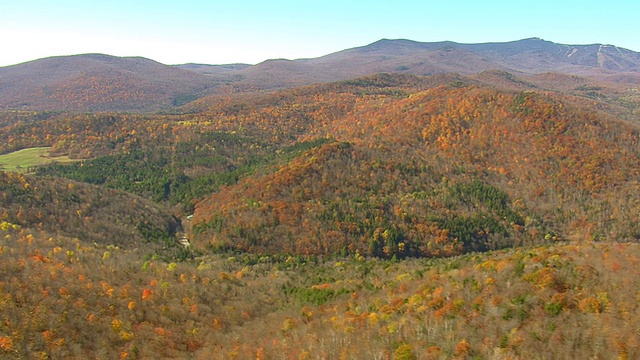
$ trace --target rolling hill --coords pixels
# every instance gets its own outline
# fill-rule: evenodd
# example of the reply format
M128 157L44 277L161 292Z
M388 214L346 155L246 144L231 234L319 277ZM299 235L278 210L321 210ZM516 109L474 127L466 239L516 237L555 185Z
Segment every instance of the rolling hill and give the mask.
M16 65L0 68L0 108L31 110L37 109L77 111L100 111L111 110L134 111L147 111L170 107L183 103L196 97L212 85L211 81L202 75L162 64L148 59L137 57L123 58L99 54L80 55L46 58Z
M122 58L98 54L89 54L48 58L0 68L0 109L94 111L152 111L171 108L212 93L226 93L287 88L315 83L337 81L380 73L398 73L416 75L455 73L470 75L488 71L504 71L520 76L551 72L569 74L626 84L640 81L640 53L610 45L563 45L535 38L499 43L463 44L448 41L427 43L405 40L383 39L368 45L341 51L316 58L291 60L280 59L268 60L256 65L237 64L221 65L189 64L169 66L144 58Z
M81 239L82 243L118 246L129 249L144 248L150 253L163 247L172 247L176 243L174 235L181 226L167 210L145 199L120 191L106 189L102 187L60 179L35 177L18 174L0 172L0 217L2 221L50 234Z
M49 146L52 153L84 160L40 166L32 174L0 173L0 358L44 358L159 358L364 358L421 359L466 358L637 358L640 280L640 78L634 66L638 54L606 45L570 46L531 39L508 43L464 44L386 40L315 59L270 61L254 66L189 64L173 68L144 59L92 55L47 59L1 69L2 91L33 91L25 110L0 111L0 151ZM175 235L182 236L180 217L191 246L178 245ZM37 111L38 107L74 111L93 109L100 112Z
M266 253L285 251L297 254L330 254L342 251L381 256L430 256L488 249L547 240L556 237L568 239L613 238L634 241L639 235L634 214L635 202L625 200L629 194L640 192L634 179L640 168L640 159L635 143L638 138L638 126L616 120L598 109L598 102L569 96L528 91L500 90L484 85L462 85L458 82L423 89L406 76L389 75L385 77L366 78L338 85L309 87L304 91L279 93L278 103L238 106L243 110L228 117L251 133L269 129L284 138L295 131L302 133L301 138L328 137L337 141L313 150L271 173L242 180L237 185L224 188L197 204L194 220L197 238L214 248Z
M285 86L307 84L325 81L335 81L383 72L425 75L448 73L473 74L489 70L500 70L518 74L532 74L548 72L555 72L591 76L616 72L640 72L640 53L608 45L568 45L558 44L537 38L516 41L500 43L464 44L452 42L425 43L402 39L396 40L383 39L365 46L341 51L314 59L284 60L269 60L255 66L246 68L240 71L245 77L245 81L255 84Z

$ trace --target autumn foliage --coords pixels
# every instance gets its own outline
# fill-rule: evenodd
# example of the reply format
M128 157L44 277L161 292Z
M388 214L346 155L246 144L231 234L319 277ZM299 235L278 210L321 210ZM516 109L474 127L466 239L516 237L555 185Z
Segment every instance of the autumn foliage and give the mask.
M515 78L499 73L487 73L501 88L481 85L472 79L447 74L429 77L383 75L274 92L217 95L201 99L171 113L153 114L38 112L17 111L0 113L0 153L36 146L51 146L55 155L68 155L82 161L25 169L30 174L0 173L0 358L27 358L299 358L431 359L452 358L639 358L637 338L640 240L640 135L631 111L622 119L596 99L542 91L522 91ZM107 102L118 84L105 84L104 93L91 93L90 80L87 97L104 96ZM62 91L60 100L81 106L83 99L65 99Z
M611 354L635 359L640 349L634 327L639 319L636 297L640 248L635 244L568 244L467 255L445 259L388 261L357 257L320 261L309 258L260 258L244 255L228 258L208 256L195 261L168 263L156 258L143 259L139 250L110 249L63 237L53 237L12 226L0 231L0 263L2 300L0 350L3 358L47 357L86 358L126 356L132 358L164 357L223 358L325 357L334 358L346 353L361 359L392 355L396 358L483 357L500 356L522 358L607 357ZM111 251L111 257L104 258L104 251Z

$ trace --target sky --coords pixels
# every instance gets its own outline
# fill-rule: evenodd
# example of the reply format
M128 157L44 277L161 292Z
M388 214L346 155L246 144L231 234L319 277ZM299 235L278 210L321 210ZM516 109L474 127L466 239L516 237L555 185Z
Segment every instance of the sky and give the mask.
M46 57L87 53L101 53L119 56L141 56L167 64L197 63L210 64L246 63L255 64L268 59L281 58L292 59L317 57L345 49L366 45L381 39L407 39L424 42L449 40L462 43L501 42L536 37L562 44L584 44L603 43L640 51L640 28L638 21L640 0L609 1L569 0L504 1L430 0L415 1L287 0L237 0L233 1L175 0L101 0L0 0L0 67Z

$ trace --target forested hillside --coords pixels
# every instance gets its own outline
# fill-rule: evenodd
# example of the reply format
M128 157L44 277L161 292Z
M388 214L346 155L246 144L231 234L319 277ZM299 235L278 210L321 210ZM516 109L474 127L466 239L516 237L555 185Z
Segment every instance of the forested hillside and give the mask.
M162 64L152 60L140 57L119 57L101 54L83 54L81 55L51 57L0 68L0 109L76 111L131 111L136 112L153 111L183 104L196 98L208 89L225 80L214 80L193 72Z
M43 119L18 120L5 128L5 150L16 149L31 145L52 146L53 152L88 159L71 164L54 164L36 169L39 175L54 175L131 192L173 207L177 215L189 213L195 206L194 245L202 250L305 254L362 254L386 257L441 256L526 244L540 244L560 239L633 241L639 238L638 210L638 127L600 111L598 101L555 93L499 89L448 76L424 78L399 75L382 75L350 81L302 88L272 94L204 99L190 106L201 110L183 115L77 115L51 114Z
M533 247L443 259L412 259L394 262L359 257L320 261L311 258L231 257L204 256L195 261L165 262L156 258L143 259L143 252L93 245L64 237L40 234L3 222L0 234L1 311L0 316L0 357L9 359L84 358L126 359L167 358L227 359L232 358L359 358L428 359L463 358L636 358L640 355L637 334L640 249L637 244L588 243Z
M177 248L175 236L180 227L179 223L167 210L148 200L120 191L112 190L57 178L44 178L0 172L0 220L7 223L48 233L81 239L84 243L96 243L132 249L139 247L146 247L149 253Z
M418 42L405 39L382 39L369 44L309 59L269 59L255 65L238 64L216 65L198 64L166 65L141 57L120 57L102 54L86 54L45 58L0 68L0 110L59 111L119 111L140 113L156 111L170 111L177 107L212 94L234 94L289 89L301 86L347 80L384 73L420 76L455 74L468 75L501 72L534 78L532 82L545 88L550 82L540 84L535 78L542 73L583 76L591 80L604 79L608 82L624 84L620 91L637 89L640 66L640 53L616 46L599 44L579 45L560 44L538 38L530 38L510 42L465 44L448 41L440 42ZM563 87L571 82L555 85Z
M452 74L429 76L386 74L272 92L231 93L206 97L161 114L36 112L19 110L0 113L0 153L35 147L51 147L49 155L73 157L74 163L55 163L24 169L25 173L0 173L0 357L9 358L282 358L381 358L406 359L480 358L638 358L639 349L636 332L640 225L640 130L635 99L612 84L600 88L575 76L566 91L542 90L560 87L557 74L524 79L502 72L489 72L471 77Z
M600 240L604 239L635 240L639 235L636 198L639 190L636 180L639 168L637 128L614 120L597 111L594 104L574 105L573 99L552 94L502 91L473 86L443 86L407 94L394 87L371 94L352 92L315 94L312 102L303 96L284 106L278 106L273 126L295 119L287 128L303 127L315 122L308 136L328 136L344 143L326 145L295 160L273 173L244 180L236 186L222 190L197 206L195 222L204 221L199 238L216 247L235 247L244 251L254 249L268 252L283 248L297 254L336 252L347 249L368 254L404 256L450 254L553 239ZM254 111L263 119L273 108L266 106Z

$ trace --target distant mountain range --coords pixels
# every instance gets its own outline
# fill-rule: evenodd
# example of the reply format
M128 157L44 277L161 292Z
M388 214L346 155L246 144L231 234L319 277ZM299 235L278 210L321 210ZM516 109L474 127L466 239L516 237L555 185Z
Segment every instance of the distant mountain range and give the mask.
M499 43L463 44L452 42L422 42L384 39L365 46L344 50L317 58L290 60L268 60L256 65L237 64L223 65L187 64L170 66L140 57L117 57L99 54L90 54L47 58L0 68L0 109L95 111L154 111L178 106L207 95L227 91L233 92L274 89L347 79L384 72L417 75L430 75L447 73L476 74L491 70L497 70L523 76L552 72L589 77L612 77L630 74L635 80L640 74L640 53L610 45L563 45L535 38Z
M78 55L46 58L11 66L0 68L0 108L22 109L75 110L121 110L142 111L174 105L183 97L199 92L211 86L211 81L198 73L162 64L145 58L135 57L123 58L99 54Z

